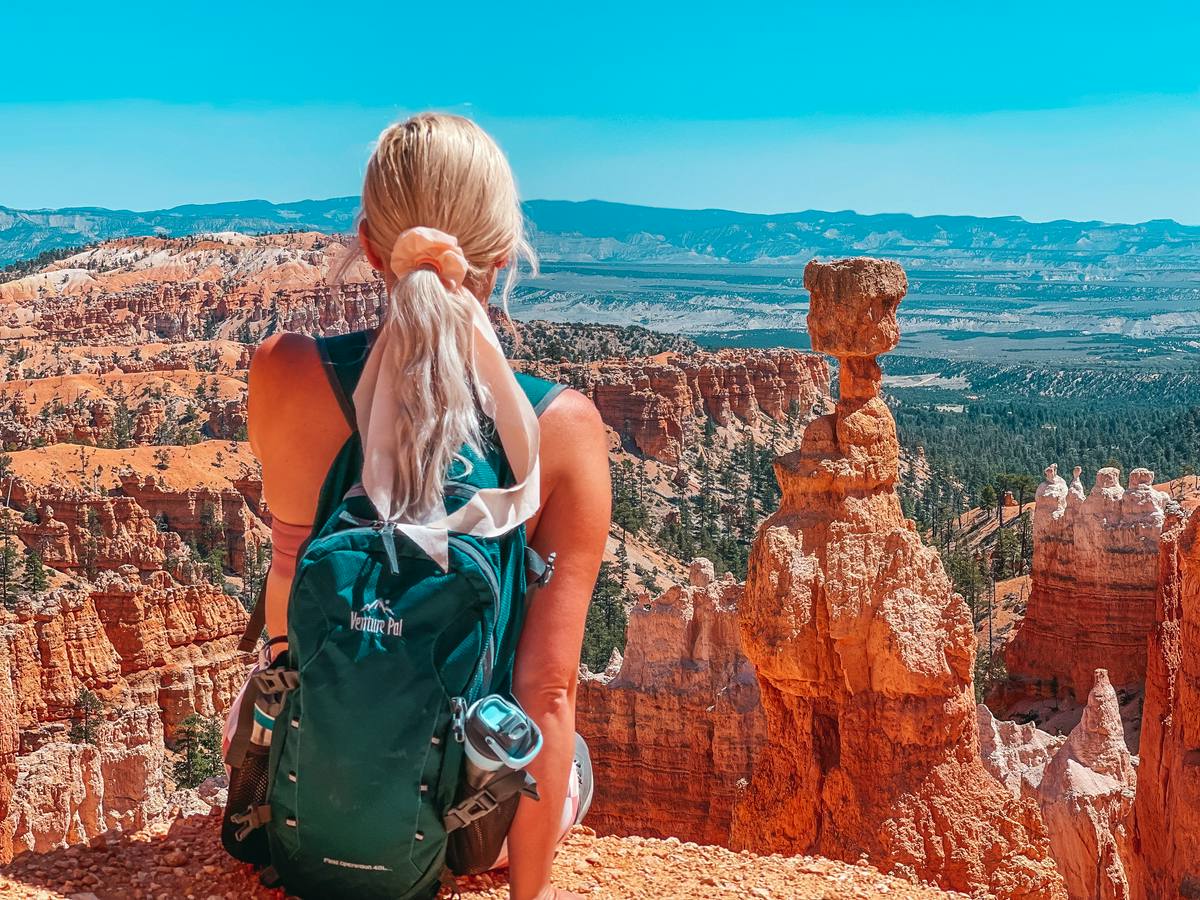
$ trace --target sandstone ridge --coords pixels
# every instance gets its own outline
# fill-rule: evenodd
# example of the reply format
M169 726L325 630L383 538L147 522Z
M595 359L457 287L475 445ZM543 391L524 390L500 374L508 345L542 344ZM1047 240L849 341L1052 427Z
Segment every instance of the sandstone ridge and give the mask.
M731 813L738 782L748 778L764 731L757 682L741 649L737 628L737 606L744 588L730 576L715 580L711 562L701 559L692 563L689 584L673 586L656 599L643 596L630 612L625 655L605 674L582 673L578 701L578 729L589 741L599 778L588 824L601 833L671 836L703 843L728 845Z
M1132 895L1139 900L1156 900L1167 897L1200 898L1200 515L1168 511L1161 544L1159 589L1150 639L1137 795L1135 801L1133 840L1136 853Z
M1117 468L1100 468L1093 489L1085 493L1077 467L1069 486L1052 464L1037 491L1033 518L1034 546L1031 590L1025 617L1004 655L1012 683L1005 686L1001 705L1011 704L1016 698L1067 697L1084 704L1092 687L1094 670L1105 668L1113 685L1139 691L1144 683L1147 661L1147 640L1155 620L1159 547L1169 495L1154 488L1153 472L1138 468L1130 472L1128 489L1122 488Z
M827 364L812 354L786 349L765 350L724 350L683 355L667 353L643 360L608 360L594 364L539 364L531 368L537 373L573 384L592 399L605 422L643 455L676 464L686 443L697 440L699 429L690 427L696 419L708 418L720 426L736 421L752 425L762 417L775 422L808 422L814 407L827 399L831 382Z

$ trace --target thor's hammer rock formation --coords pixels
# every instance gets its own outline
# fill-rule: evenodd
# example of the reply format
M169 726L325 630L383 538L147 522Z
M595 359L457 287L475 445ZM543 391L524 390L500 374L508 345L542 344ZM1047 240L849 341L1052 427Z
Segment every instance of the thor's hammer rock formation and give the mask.
M812 296L808 322L814 348L839 358L840 393L836 411L809 424L800 449L777 460L776 474L782 490L782 508L761 527L751 554L747 583L739 617L745 653L757 670L768 733L750 784L735 809L732 836L735 845L760 852L811 853L851 860L866 854L875 865L957 889L1009 898L1060 898L1065 889L1050 857L1047 837L1033 802L1017 800L982 766L972 680L975 641L966 605L953 591L936 551L926 547L903 514L896 491L899 451L894 421L880 395L881 373L876 357L896 347L899 336L895 311L908 286L904 272L895 262L861 258L807 265L804 281Z

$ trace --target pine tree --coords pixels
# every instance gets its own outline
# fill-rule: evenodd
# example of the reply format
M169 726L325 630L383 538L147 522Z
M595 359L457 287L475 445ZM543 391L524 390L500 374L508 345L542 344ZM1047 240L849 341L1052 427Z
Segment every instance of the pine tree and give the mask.
M72 725L69 735L69 740L73 743L82 743L93 744L97 743L97 729L103 709L103 704L98 696L86 688L81 688L76 699Z
M30 595L37 596L45 592L49 585L49 578L41 557L30 547L26 551L23 578L23 587Z
M252 610L256 602L262 586L265 581L269 571L271 558L271 544L268 538L262 545L258 545L253 542L247 542L245 547L243 571L243 589L240 599L243 606L248 611Z
M6 607L11 608L15 606L20 586L18 572L18 564L20 555L14 542L6 518L0 528L4 532L0 536L0 603Z
M86 530L80 542L80 560L88 579L94 580L99 575L99 542L103 533L99 514L93 506L87 506L85 513L85 526Z
M642 492L631 460L626 459L617 464L610 463L613 501L612 512L612 521L626 533L638 531L647 524L648 516L642 501Z
M215 505L207 502L200 511L198 532L196 540L196 548L201 556L208 556L215 548L225 546L225 534L224 523L219 519Z
M624 577L629 572L630 566L628 553L625 541L621 541L618 545L615 556L619 573Z
M177 731L175 749L182 757L175 762L173 769L174 779L180 787L194 788L207 779L220 773L224 769L221 751L222 733L219 722L193 713L183 720Z
M628 617L626 610L626 591L613 563L604 560L601 565L587 615L581 659L592 671L602 671L607 665L613 649L624 650L625 642L625 633Z
M134 439L135 418L129 406L127 397L123 394L115 396L115 407L112 430L112 443L116 448L121 449L132 447Z

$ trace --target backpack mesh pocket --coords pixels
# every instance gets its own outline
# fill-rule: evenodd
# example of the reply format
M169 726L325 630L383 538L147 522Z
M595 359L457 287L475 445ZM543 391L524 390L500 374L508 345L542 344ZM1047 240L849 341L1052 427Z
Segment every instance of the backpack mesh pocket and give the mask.
M243 826L233 820L232 816L245 813L248 808L263 806L268 802L269 770L269 748L251 745L247 752L242 765L232 769L230 773L227 800L222 820L221 839L225 850L233 857L243 862L255 864L265 864L271 861L266 829L262 827L254 828L241 839L236 836Z
M520 798L518 794L498 804L494 810L466 826L453 831L448 835L447 864L456 875L476 875L490 870L499 857L519 805Z

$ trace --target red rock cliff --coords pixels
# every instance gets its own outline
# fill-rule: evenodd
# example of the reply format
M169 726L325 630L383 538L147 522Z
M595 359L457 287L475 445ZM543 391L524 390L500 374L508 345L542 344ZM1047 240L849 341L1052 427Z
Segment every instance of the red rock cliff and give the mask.
M1128 491L1121 487L1117 469L1100 469L1094 488L1086 496L1077 474L1069 486L1051 465L1036 493L1032 586L1025 617L1004 655L1011 680L1005 691L1027 697L1066 696L1084 704L1092 687L1094 670L1103 667L1116 687L1141 688L1145 676L1147 639L1155 621L1159 548L1168 496L1153 488L1153 473L1143 468L1131 471Z
M721 350L714 353L670 354L628 361L608 360L598 364L540 363L530 368L545 377L571 383L590 396L606 424L644 455L676 464L684 447L701 436L695 421L706 416L722 426L736 420L753 425L761 416L781 423L791 416L803 423L811 418L813 406L829 396L830 376L826 362L813 354L787 349L757 350Z
M1133 894L1139 900L1156 900L1169 897L1200 898L1200 516L1193 513L1188 520L1172 509L1165 526L1160 555L1160 589L1156 604L1156 618L1150 636L1137 791L1134 816L1135 873L1132 878Z
M247 616L237 598L214 586L178 533L163 530L135 497L109 494L121 477L108 469L108 483L83 485L48 463L55 455L49 450L16 453L8 459L14 473L5 479L5 494L26 516L0 506L0 515L19 556L26 546L38 552L49 568L49 584L43 589L21 588L0 615L0 860L28 850L39 851L95 838L109 829L138 829L170 813L164 744L187 715L220 716L244 678L246 660L235 648ZM78 698L85 688L102 702L95 744L72 742L70 730L79 713ZM209 491L231 510L224 520L229 532L242 526L241 539L262 529L235 490ZM171 493L158 478L146 502L170 503ZM130 460L147 451L104 451ZM192 491L180 492L180 518Z
M691 565L690 585L672 587L656 600L645 599L633 608L627 631L626 652L618 670L600 676L584 672L578 691L578 729L588 739L597 773L595 798L587 823L598 832L676 838L710 844L728 844L731 811L738 782L749 777L752 761L764 733L757 683L741 649L735 612L744 587L729 576L715 581L711 562L699 559Z
M800 449L777 460L776 471L783 494L781 509L762 525L752 550L745 596L739 610L743 646L758 674L768 733L749 787L734 810L733 843L760 852L814 853L852 860L865 854L880 868L903 871L946 887L1010 898L1050 898L1064 895L1034 804L1017 800L982 766L972 683L974 639L966 605L953 591L936 552L926 547L902 514L896 490L899 451L894 422L880 395L881 373L875 358L899 342L895 311L907 285L898 264L864 258L807 266L804 283L811 293L809 328L814 348L837 356L842 392L835 412L809 424Z

